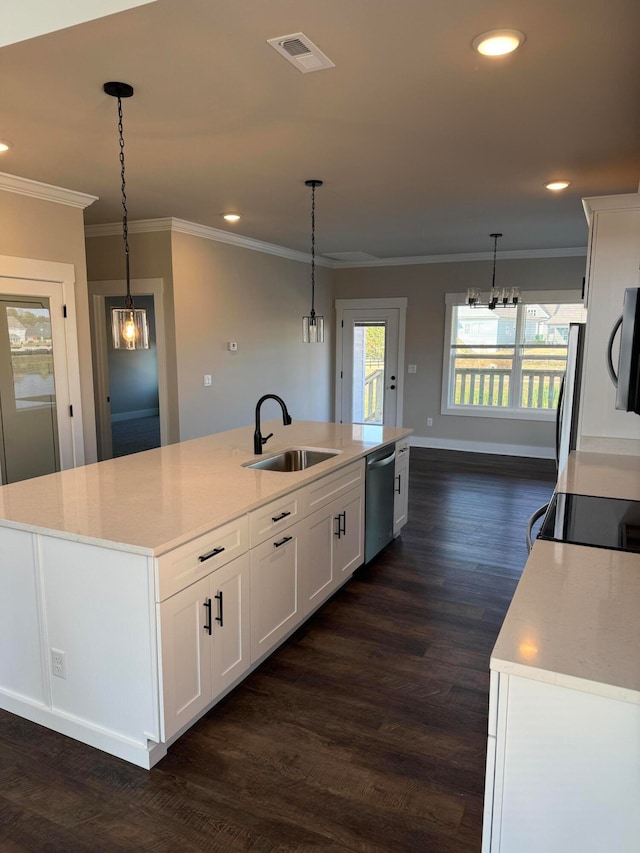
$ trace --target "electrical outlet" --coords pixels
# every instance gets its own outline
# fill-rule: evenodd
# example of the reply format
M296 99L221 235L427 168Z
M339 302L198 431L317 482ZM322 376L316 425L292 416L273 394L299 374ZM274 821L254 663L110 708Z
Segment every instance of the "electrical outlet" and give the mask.
M428 427L432 427L433 425L433 419L434 418L431 417L427 418L427 425Z
M66 679L67 675L66 668L66 652L53 648L51 650L51 664L52 674L60 678Z
M411 374L415 374L417 371L417 365L413 364L409 364L408 367L408 373Z
M231 352L235 352L238 350L238 346L237 342L233 341L228 341L227 344L227 350Z

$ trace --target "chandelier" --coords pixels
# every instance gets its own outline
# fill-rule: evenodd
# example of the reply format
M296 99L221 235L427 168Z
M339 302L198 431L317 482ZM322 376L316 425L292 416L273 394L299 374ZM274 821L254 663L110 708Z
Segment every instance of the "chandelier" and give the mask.
M519 298L519 289L516 287L504 287L500 288L496 287L496 271L497 239L503 236L501 233L493 233L488 235L494 239L493 260L493 272L491 289L487 297L486 302L483 302L483 296L478 288L469 288L467 291L467 304L471 307L485 307L493 311L496 307L508 307L517 305Z

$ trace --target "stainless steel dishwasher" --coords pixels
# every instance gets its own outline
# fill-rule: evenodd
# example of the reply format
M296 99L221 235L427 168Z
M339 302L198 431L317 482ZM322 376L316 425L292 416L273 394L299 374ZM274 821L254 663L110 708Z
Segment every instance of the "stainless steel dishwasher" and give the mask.
M393 538L394 504L395 445L388 445L366 456L365 504L365 562L368 562L382 550Z

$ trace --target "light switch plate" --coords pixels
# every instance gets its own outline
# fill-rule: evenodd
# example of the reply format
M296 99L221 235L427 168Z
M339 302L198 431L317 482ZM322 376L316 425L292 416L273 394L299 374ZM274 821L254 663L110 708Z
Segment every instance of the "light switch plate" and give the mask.
M204 379L204 383L203 383L205 387L211 387L212 385L212 375L205 374L203 378Z
M408 367L408 373L413 374L417 373L417 365L413 364L409 364Z

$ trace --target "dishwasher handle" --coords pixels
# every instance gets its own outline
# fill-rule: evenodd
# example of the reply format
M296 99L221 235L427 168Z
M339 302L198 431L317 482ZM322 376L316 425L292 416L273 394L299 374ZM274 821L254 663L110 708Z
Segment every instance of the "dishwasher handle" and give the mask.
M370 470L378 469L387 465L394 461L396 457L395 449L390 455L379 460L372 462L367 461L367 469Z

